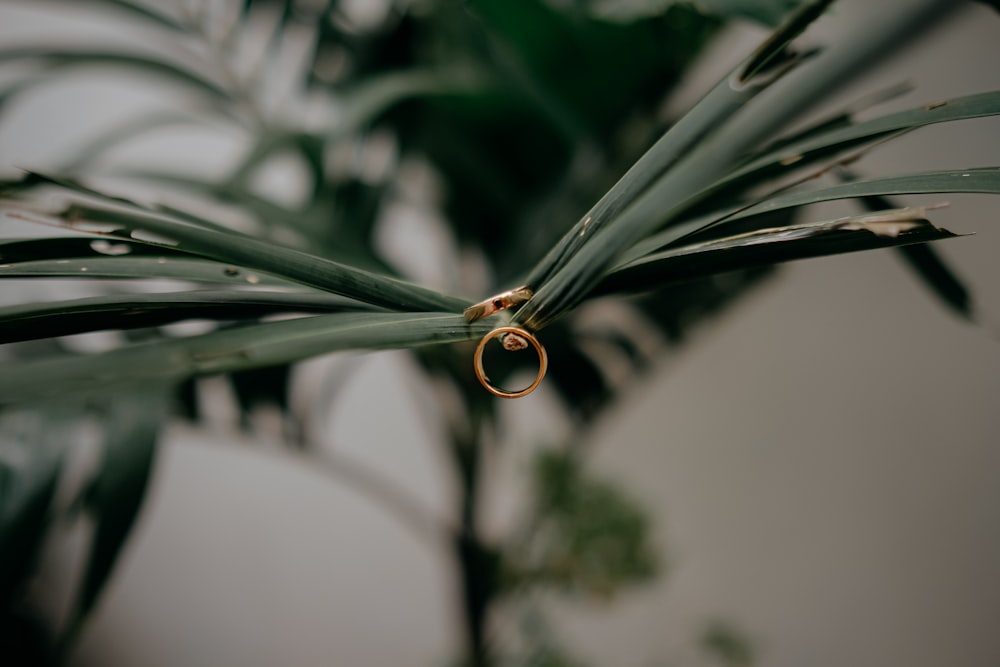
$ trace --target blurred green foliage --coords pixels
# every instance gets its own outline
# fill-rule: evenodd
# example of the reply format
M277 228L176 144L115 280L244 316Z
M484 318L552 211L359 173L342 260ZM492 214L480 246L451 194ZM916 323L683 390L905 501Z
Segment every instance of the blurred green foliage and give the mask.
M640 584L657 575L658 557L650 541L651 522L641 507L616 485L590 476L578 458L565 451L548 451L539 452L534 462L532 474L534 492L528 537L507 552L507 559L515 569L509 575L513 586L550 586L562 592L600 599L607 599L625 586Z
M780 134L834 81L845 80L952 8L951 2L925 2L920 12L901 11L894 29L858 36L850 48L800 53L791 42L831 3L813 0L682 118L669 114L665 103L701 50L729 19L749 19L773 25L802 3L786 0L708 0L695 4L662 0L419 0L378 4L367 19L334 0L253 0L155 5L134 0L82 0L73 4L128 30L157 35L143 51L123 42L52 40L0 47L0 68L13 73L0 86L0 112L64 75L90 71L141 73L143 86L177 86L179 105L139 116L89 140L60 164L0 183L1 202L25 219L48 222L72 237L0 238L0 278L172 279L185 289L155 295L139 292L0 308L0 342L9 343L0 392L0 448L0 637L31 660L64 661L96 605L141 507L161 425L171 410L197 420L200 376L226 372L247 429L260 405L279 408L286 444L311 456L319 448L290 406L291 363L333 350L410 347L426 382L440 390L447 453L459 486L459 525L449 532L464 621L464 663L580 664L559 644L533 601L544 594L603 601L655 577L661 567L649 517L624 486L593 476L575 442L539 453L530 470L532 495L518 533L489 539L479 524L485 455L503 431L496 402L472 377L468 342L488 332L490 323L466 324L459 313L466 304L540 274L546 277L524 310L543 325L551 365L546 383L583 439L584 431L667 346L682 342L694 324L756 284L776 261L948 238L917 208L896 208L885 195L948 191L1000 192L1000 171L940 172L786 193L787 185L836 171L872 144L928 124L1000 114L1000 93L987 93L861 122L842 108L794 136ZM77 599L65 622L43 631L25 602L39 551L53 523L84 513L96 526ZM244 152L220 174L169 169L154 158L140 165L116 157L116 150L150 133L192 124L245 137ZM430 220L426 232L444 237L442 291L415 283L414 269L381 239L401 206ZM60 505L56 493L72 443L64 431L80 423L99 423L100 461L82 496ZM967 318L968 292L930 248L905 252L931 287ZM729 626L711 625L701 644L725 665L751 665L754 652ZM491 614L505 605L528 609L520 654L491 644ZM863 198L874 213L800 224L794 214L816 200ZM302 197L279 197L258 183L260 173L290 159L301 171ZM60 337L84 331L120 331L120 346L103 354L75 355ZM198 318L215 323L207 333L177 338L163 326ZM598 233L590 234L588 212L605 205ZM66 199L65 207L40 209L49 193ZM793 77L799 68L823 67L824 77ZM36 0L32 7L59 8L58 0ZM765 113L745 113L750 99Z

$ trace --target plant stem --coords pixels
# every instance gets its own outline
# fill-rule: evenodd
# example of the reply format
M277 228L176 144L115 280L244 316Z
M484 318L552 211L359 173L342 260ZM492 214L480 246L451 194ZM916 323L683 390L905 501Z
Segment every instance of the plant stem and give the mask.
M497 596L497 556L481 538L477 521L479 501L479 471L481 460L481 443L476 436L480 433L485 421L482 414L473 409L469 419L470 425L463 429L452 429L452 453L460 483L460 527L455 542L456 565L459 571L466 646L466 663L471 667L486 667L491 662L486 639L486 632L489 610Z

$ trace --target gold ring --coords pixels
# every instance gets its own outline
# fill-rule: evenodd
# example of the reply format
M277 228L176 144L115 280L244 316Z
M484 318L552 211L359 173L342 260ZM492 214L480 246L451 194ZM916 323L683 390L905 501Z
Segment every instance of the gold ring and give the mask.
M521 327L513 326L501 326L488 333L478 344L474 358L474 366L476 375L481 384L493 395L504 398L516 398L524 396L532 392L541 382L546 372L548 363L546 350L537 339L529 332ZM513 350L524 349L529 344L534 347L539 359L539 366L537 374L533 382L526 388L516 391L507 391L493 384L485 372L483 365L483 353L486 345L490 340L502 336L502 343L506 349Z
M496 313L522 304L533 296L533 291L527 285L495 295L464 310L464 316L468 322L473 322Z

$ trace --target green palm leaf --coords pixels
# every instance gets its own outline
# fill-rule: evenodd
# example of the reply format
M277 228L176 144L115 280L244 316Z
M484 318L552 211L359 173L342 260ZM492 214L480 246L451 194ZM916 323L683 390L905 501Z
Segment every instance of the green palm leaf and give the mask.
M540 286L559 270L589 241L663 175L666 171L717 127L796 64L797 60L784 55L789 43L819 17L832 0L818 0L806 4L756 50L725 77L688 112L664 134L564 236L533 269L526 279L527 285ZM761 75L768 66L777 69L768 75ZM774 63L782 57L786 60L778 67Z
M676 244L669 249L632 261L611 272L600 284L596 293L623 291L643 291L665 284L704 277L709 275L799 259L933 241L955 237L952 233L934 226L924 216L925 210L921 208L907 208L824 221L764 228L689 244Z
M875 196L885 196L907 194L966 193L1000 194L1000 166L970 169L936 171L904 175L867 179L819 189L792 192L774 197L732 215L729 220L734 221L792 207L798 207L827 201Z
M288 291L254 291L229 289L166 293L113 295L0 308L0 344L93 331L147 327L194 319L225 321L260 318L266 315L293 313L340 312L370 310L366 304L323 293L302 290Z
M632 261L657 250L667 248L692 238L703 240L726 237L767 225L768 218L774 213L828 201L906 194L967 193L1000 194L1000 168L990 167L965 170L950 170L861 180L830 187L784 193L748 207L733 208L728 211L703 215L657 233L637 244L625 255L626 261Z
M270 273L282 278L386 308L405 311L434 310L462 311L469 302L399 280L262 241L234 232L203 228L143 208L133 202L107 196L68 180L52 179L34 172L28 180L8 185L8 191L13 194L29 189L39 182L56 184L90 196L98 195L110 204L102 205L83 203L72 204L54 216L68 229L89 232L100 229L101 235L165 248Z
M489 322L467 323L463 316L447 313L336 313L311 317L249 325L187 338L162 340L124 347L99 354L6 363L0 388L0 404L30 400L69 393L101 392L128 383L155 381L176 381L190 376L221 373L291 362L335 351L357 349L368 350L401 348L462 341L482 337L492 328Z
M735 185L741 185L779 176L783 173L826 159L837 153L889 136L898 135L922 127L938 123L1000 115L1000 91L991 91L926 105L913 109L890 114L861 123L856 123L819 133L814 133L753 158L746 164L725 177L713 187L713 191L718 192Z
M744 106L652 185L599 234L592 235L544 284L535 285L536 295L518 311L515 319L530 329L541 329L578 304L628 248L665 223L673 220L711 194L712 186L742 160L747 152L772 137L788 122L799 116L831 93L858 68L890 47L913 36L917 27L949 9L951 3L944 0L927 0L914 4L913 11L901 19L883 25L873 21L848 44L833 45L807 61L758 95L753 103Z

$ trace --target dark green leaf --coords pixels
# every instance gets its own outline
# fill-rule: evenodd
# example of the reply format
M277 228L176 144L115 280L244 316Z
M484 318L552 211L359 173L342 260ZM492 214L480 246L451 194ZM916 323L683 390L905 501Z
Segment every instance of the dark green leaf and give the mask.
M707 11L717 15L729 18L746 18L772 27L778 24L797 6L802 4L802 0L700 0L698 5ZM827 3L819 11L824 10Z
M581 423L595 415L598 406L606 403L613 394L612 389L600 369L581 347L581 340L572 330L557 323L546 331L545 339L550 369L546 380L558 393L577 424Z
M83 258L117 256L133 256L185 257L181 254L127 241L110 242L106 240L88 237L72 236L73 237L22 238L0 239L0 265L24 262L36 262L54 259Z
M701 645L704 650L715 657L723 667L751 667L754 663L754 652L750 643L743 635L732 628L729 624L717 620L711 622L701 636Z
M1000 194L1000 167L930 172L857 181L830 187L795 191L772 197L752 206L701 216L657 233L637 244L623 256L629 260L637 259L639 254L688 242L690 239L709 240L756 230L765 224L771 214L816 203L842 199L860 199L890 195L910 194L959 193Z
M812 133L795 142L782 144L779 148L758 157L729 174L712 188L714 192L751 180L758 180L802 167L859 145L931 124L990 116L1000 114L1000 91L992 91L926 105L910 110L894 113L864 122L834 128L826 132Z
M801 0L700 0L697 4L697 8L704 12L724 19L745 18L770 26L774 26L799 4ZM626 23L663 15L672 5L680 4L683 0L581 0L571 4L575 10L582 10L595 17L606 20Z
M286 363L334 351L387 349L455 342L483 337L493 326L488 322L467 323L462 315L443 313L338 313L297 319L249 325L187 338L161 340L130 346L99 354L63 357L26 362L7 362L0 388L0 404L29 400L38 396L99 392L123 383L176 380L195 375L214 374Z
M878 105L914 91L913 85L907 82L902 82L875 91L867 95L847 106L831 113L821 116L789 134L783 135L769 142L761 149L760 153L769 153L815 136L855 124L857 115Z
M185 254L150 245L120 240L112 241L90 237L51 237L38 239L0 241L0 278L46 278L67 277L93 279L149 279L160 278L240 286L296 287L295 283L265 274L230 265L192 258Z
M635 261L612 272L600 285L596 293L643 290L655 285L692 279L714 274L798 259L930 241L954 237L951 233L934 226L924 218L925 209L899 209L827 221L766 228L688 245L680 245Z
M22 593L35 569L37 555L49 527L49 515L62 467L64 447L67 443L62 440L65 435L61 411L44 412L33 409L6 411L0 415L0 564L0 619L4 618L15 599Z
M834 0L813 0L802 3L798 10L788 16L786 7L770 20L765 19L763 22L776 24L779 20L784 19L784 21L747 60L738 73L739 80L745 82L768 70L772 70L783 59L788 59L788 51L792 41L798 37L816 20L823 15ZM713 0L721 4L738 5L755 4L763 10L761 3L747 3L743 0Z
M848 110L835 112L822 118L787 136L783 136L766 143L758 153L765 153L775 151L803 140L852 125L856 122L853 116Z
M763 67L762 61L771 62L803 28L829 4L829 0L822 0L808 5L814 12L776 32L751 56L739 65L662 136L566 234L533 269L527 277L526 284L535 287L541 286L560 270L596 235L630 205L680 159L747 102L775 81L776 77L758 77L754 74Z
M85 506L95 525L85 569L62 643L66 649L73 644L85 620L95 606L110 576L142 505L151 472L159 429L166 411L167 395L162 386L158 389L134 386L110 399L102 462L87 496Z
M626 250L661 225L674 219L706 197L712 184L729 172L745 153L776 134L781 128L829 95L858 68L890 49L897 48L920 33L919 28L929 25L944 13L955 8L949 0L935 0L901 17L866 25L850 43L832 45L762 91L752 104L746 105L691 150L590 241L585 243L569 258L562 257L563 266L541 285L533 285L536 295L518 310L514 320L533 330L542 328L579 303Z
M905 261L924 282L944 303L961 316L970 320L975 316L970 292L955 272L933 248L927 245L908 245L897 249Z
M0 278L74 278L97 279L173 279L204 283L283 287L296 286L292 282L240 267L202 260L171 257L139 256L98 257L25 261L0 265Z
M192 319L204 319L220 321L259 318L266 315L283 313L343 312L347 311L370 310L370 306L331 295L310 291L219 291L114 295L47 303L0 307L0 344L5 343L101 330L126 329L155 326Z
M649 519L639 506L616 486L588 474L578 459L564 452L545 451L538 454L533 467L533 501L527 538L509 546L507 560L513 564L510 583L522 587L549 585L565 592L607 598L627 585L645 581L654 575L658 567L658 558L651 542Z
M143 208L132 202L100 195L104 199L114 203L116 207L81 204L72 205L58 214L66 228L93 233L93 224L100 224L103 235L173 249L218 261L267 272L283 278L376 305L403 311L436 310L460 311L469 305L467 301L441 294L413 284L251 238L233 231L225 232L195 226ZM50 182L90 195L94 194L93 190L63 179L53 179L33 172L31 178ZM156 240L149 240L149 234L155 235ZM16 191L17 184L10 187Z
M335 123L328 129L328 138L334 139L346 136L357 131L363 126L370 123L380 114L392 106L408 98L436 95L480 94L488 90L492 82L486 73L469 65L455 64L448 68L391 72L370 77L348 89L341 91L337 98L340 103Z
M1000 166L970 169L928 172L869 179L825 188L792 192L774 197L746 209L729 217L727 222L747 218L785 208L802 206L826 201L874 196L882 196L906 194L967 193L1000 194Z

